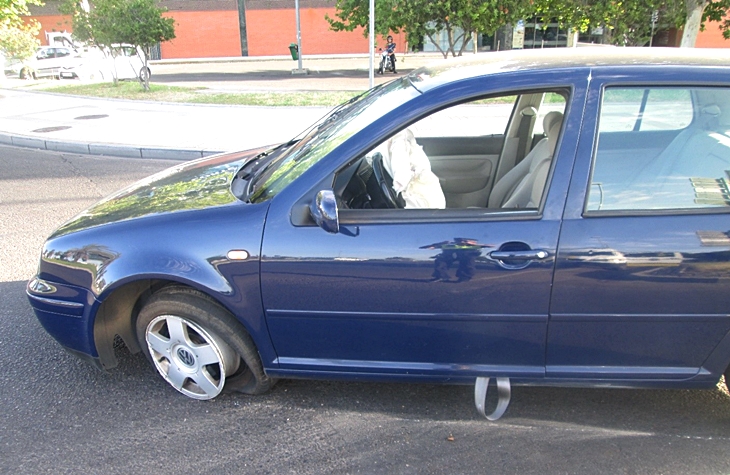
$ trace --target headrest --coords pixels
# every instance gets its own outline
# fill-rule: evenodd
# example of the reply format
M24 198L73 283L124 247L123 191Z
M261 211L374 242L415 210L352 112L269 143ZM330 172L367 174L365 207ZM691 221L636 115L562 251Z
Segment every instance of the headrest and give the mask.
M549 128L546 131L548 143L548 147L551 155L554 152L562 124L563 114L559 112L555 111L547 115L555 113L557 119L553 121Z
M561 122L562 124L563 114L558 111L551 111L544 116L543 123L543 130L545 134L549 137L552 135L556 135L560 128ZM558 128L554 128L556 124Z
M701 108L700 125L706 130L715 130L719 128L720 119L721 113L719 106L715 104L710 104Z

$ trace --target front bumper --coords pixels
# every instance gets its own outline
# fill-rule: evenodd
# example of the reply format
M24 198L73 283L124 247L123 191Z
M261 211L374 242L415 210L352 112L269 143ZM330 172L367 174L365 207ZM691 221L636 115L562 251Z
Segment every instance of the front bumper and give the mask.
M65 284L60 284L43 280L36 277L28 283L26 291L31 305L38 319L46 331L63 346L72 353L85 359L98 360L98 354L94 343L93 322L91 318L92 309L96 308L97 302L91 293L86 289Z

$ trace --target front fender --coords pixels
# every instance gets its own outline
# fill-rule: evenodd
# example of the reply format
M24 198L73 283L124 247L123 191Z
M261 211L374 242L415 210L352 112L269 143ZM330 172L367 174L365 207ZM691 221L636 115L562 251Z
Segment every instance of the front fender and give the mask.
M39 277L45 280L87 289L94 301L84 314L85 322L76 322L76 328L85 327L85 340L95 342L80 348L68 348L101 358L104 367L113 367L115 360L112 346L114 335L120 335L133 351L136 344L133 317L140 298L152 284L175 283L190 286L214 298L232 313L252 336L265 363L276 359L266 325L261 298L259 272L261 242L268 204L237 204L209 209L147 217L138 220L115 223L68 235L49 241L44 252Z

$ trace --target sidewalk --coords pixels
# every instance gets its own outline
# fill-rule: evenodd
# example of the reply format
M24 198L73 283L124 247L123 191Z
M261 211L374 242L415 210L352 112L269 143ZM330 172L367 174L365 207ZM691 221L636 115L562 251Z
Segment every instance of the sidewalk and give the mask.
M271 107L212 105L97 99L28 90L10 89L8 85L18 84L18 80L9 80L0 86L0 144L4 144L64 152L142 158L157 158L187 160L221 152L247 149L282 142L295 136L328 111L329 107ZM312 72L307 76L293 76L290 70L298 64L289 58L237 59L160 61L152 64L152 82L189 86L204 86L216 91L366 90L368 86L368 57L353 56L333 58L307 58L303 65ZM436 59L433 55L406 57L399 65L406 72ZM377 76L377 83L392 80L394 76Z
M282 142L295 136L330 109L325 107L265 107L182 104L85 98L48 93L6 90L0 90L0 143L4 144L64 152L125 157L187 160L221 152L247 149Z

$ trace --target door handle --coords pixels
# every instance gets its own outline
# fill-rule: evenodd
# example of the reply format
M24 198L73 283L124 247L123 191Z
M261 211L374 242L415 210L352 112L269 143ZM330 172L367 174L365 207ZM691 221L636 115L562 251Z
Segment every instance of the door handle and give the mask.
M539 249L535 249L533 250L497 251L493 251L488 255L493 259L497 260L516 261L520 261L543 260L550 256L547 251Z

